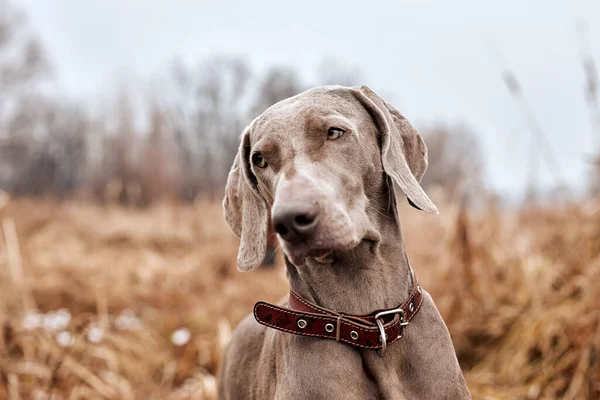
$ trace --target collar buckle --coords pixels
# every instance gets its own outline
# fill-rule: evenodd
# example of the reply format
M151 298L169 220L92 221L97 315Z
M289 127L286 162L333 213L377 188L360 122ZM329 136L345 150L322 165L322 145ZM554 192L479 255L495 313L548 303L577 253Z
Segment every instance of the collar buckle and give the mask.
M387 335L385 331L381 317L392 314L399 314L400 321L399 322L399 330L398 339L403 337L405 327L409 325L409 322L405 320L406 318L406 311L400 307L395 309L387 310L377 313L374 318L376 322L380 332L380 339L382 346L377 352L379 357L383 357L386 350L387 344Z

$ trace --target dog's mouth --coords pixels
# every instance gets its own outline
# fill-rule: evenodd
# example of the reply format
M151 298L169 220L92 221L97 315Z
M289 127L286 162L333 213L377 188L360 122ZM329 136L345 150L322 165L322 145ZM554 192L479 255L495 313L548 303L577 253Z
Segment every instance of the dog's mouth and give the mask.
M361 239L353 239L341 244L342 243L337 243L329 245L312 245L309 243L297 243L293 244L282 241L282 248L285 254L292 264L298 267L305 265L307 258L313 258L317 263L324 264L328 264L328 259L333 253L349 251L360 245Z

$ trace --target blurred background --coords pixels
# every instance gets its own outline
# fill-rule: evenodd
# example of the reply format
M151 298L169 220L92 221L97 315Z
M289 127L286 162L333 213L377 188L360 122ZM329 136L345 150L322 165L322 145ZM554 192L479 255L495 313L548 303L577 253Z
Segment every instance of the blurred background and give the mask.
M449 328L471 391L476 399L600 399L600 96L599 92L600 4L596 1L403 1L368 4L341 1L289 3L137 0L71 1L0 0L0 399L215 399L219 359L235 325L250 312L256 300L276 301L288 292L281 255L274 240L264 266L249 274L236 272L237 241L224 223L220 204L226 179L244 126L273 103L322 84L367 85L394 104L421 132L429 149L429 169L421 183L441 210L440 217L427 216L401 204L400 211L409 254L425 288L430 291Z

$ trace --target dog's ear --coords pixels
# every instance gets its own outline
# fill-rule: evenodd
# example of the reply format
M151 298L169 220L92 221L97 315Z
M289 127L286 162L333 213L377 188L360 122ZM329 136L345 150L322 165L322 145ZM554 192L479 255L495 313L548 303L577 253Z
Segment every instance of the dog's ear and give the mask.
M438 214L438 209L426 194L419 184L428 164L427 149L419 133L398 110L366 86L353 89L355 96L368 111L379 129L381 136L381 157L384 170L398 185L406 195L410 204L414 207L432 214Z
M266 254L268 222L268 210L265 201L258 191L256 178L253 173L250 166L250 126L243 133L241 143L228 177L223 205L225 219L233 232L240 240L240 246L237 261L238 271L248 271L253 269L261 264Z

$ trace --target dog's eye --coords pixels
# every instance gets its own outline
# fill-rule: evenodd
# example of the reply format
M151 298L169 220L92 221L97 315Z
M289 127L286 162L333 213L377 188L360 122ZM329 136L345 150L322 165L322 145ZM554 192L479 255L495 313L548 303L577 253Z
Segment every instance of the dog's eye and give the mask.
M328 140L335 140L341 137L345 132L345 131L339 128L330 128L328 131Z
M265 158L261 154L257 152L252 154L252 163L256 166L260 168L265 168L269 165L268 164Z

